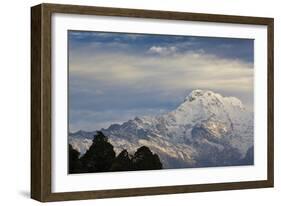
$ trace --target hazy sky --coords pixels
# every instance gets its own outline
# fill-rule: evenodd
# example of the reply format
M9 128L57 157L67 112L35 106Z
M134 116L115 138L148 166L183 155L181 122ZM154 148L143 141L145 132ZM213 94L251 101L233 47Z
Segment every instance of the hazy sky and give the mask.
M69 130L73 132L80 129L90 131L107 127L113 123L121 123L137 116L159 114L176 108L193 89L205 89L212 90L227 96L234 96L240 99L248 109L253 109L253 75L254 41L247 39L217 38L182 36L150 35L115 33L68 31L69 53Z

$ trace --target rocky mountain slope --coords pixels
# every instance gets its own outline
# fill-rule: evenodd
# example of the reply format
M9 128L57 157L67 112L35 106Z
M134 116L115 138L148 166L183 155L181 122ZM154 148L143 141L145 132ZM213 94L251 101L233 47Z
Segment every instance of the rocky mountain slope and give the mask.
M183 103L174 110L164 114L156 116L151 116L137 117L122 124L114 124L106 129L101 129L102 132L109 137L109 141L113 144L117 154L124 149L132 153L138 148L142 146L148 146L153 152L158 154L165 168L199 167L212 166L242 165L249 164L253 164L253 113L247 112L241 101L234 97L225 97L217 93L205 90L193 90L185 99ZM95 132L78 131L78 132L69 134L69 141L72 146L83 154L90 146Z

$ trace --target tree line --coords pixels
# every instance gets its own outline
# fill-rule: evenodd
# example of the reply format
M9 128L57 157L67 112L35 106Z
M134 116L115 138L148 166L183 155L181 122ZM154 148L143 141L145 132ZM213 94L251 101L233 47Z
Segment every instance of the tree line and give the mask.
M126 171L147 170L151 170L162 169L162 164L157 154L153 154L149 148L145 146L140 147L133 155L129 154L127 150L122 151L116 156L113 145L109 142L107 137L99 130L94 137L92 143L90 147L84 155L80 157L80 153L76 150L69 143L69 155L68 159L69 159L68 165L69 173L73 174L76 173L86 173L101 172Z

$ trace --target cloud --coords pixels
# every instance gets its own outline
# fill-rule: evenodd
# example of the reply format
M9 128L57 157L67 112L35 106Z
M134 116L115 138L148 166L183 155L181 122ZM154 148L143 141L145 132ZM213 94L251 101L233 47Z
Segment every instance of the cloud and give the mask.
M113 43L113 40L117 42L129 41L133 41L138 39L142 39L143 37L143 35L139 34L122 34L114 32L102 32L96 31L98 32L86 31L80 31L73 30L69 31L69 37L70 37L72 41L82 41L87 40L88 42L90 41L98 42L100 41L104 43L107 42Z
M177 50L178 49L174 46L167 47L159 46L153 46L149 48L148 53L154 54L167 55L174 54Z
M132 54L114 53L99 54L91 56L76 57L71 60L70 68L71 76L75 75L95 81L101 81L111 86L128 86L138 88L160 88L164 90L170 90L196 88L205 88L217 90L223 88L234 91L252 91L253 87L253 65L245 62L234 59L226 59L202 53L186 52L188 53L180 54L173 56L161 56L140 56ZM157 52L166 52L164 48L158 49Z
M100 33L95 36L92 34L91 39L76 42L70 45L69 56L69 89L70 129L74 131L79 129L92 130L107 127L112 123L120 123L139 115L159 114L164 111L169 111L177 107L190 91L197 88L213 90L227 96L237 96L249 108L253 108L253 81L254 75L253 62L241 57L248 52L249 48L243 44L237 45L228 41L221 43L217 40L204 40L181 37L174 37L179 42L174 42L165 37L160 41L160 37L154 36L147 38L141 35L124 36L120 35L104 35ZM116 37L121 40L116 41ZM229 43L231 47L226 46Z

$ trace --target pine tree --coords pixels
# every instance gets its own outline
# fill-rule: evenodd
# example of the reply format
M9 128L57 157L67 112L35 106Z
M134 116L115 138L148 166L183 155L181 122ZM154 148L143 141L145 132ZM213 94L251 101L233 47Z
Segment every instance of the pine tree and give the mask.
M86 172L102 172L109 171L113 162L115 158L115 153L113 149L113 146L108 142L108 138L100 131L98 131L96 135L94 137L93 142L89 149L81 159Z
M128 152L126 151L128 150L123 150L123 151L119 153L119 154L115 159L113 162L112 166L111 167L111 171L128 171L132 170L132 159L131 161L130 156Z
M71 174L75 173L79 173L83 172L82 169L82 165L79 159L80 153L74 149L73 148L71 144L69 144L68 149L69 156L68 157L69 162L68 163L68 172Z
M162 169L162 164L157 154L153 154L148 147L144 146L142 146L136 151L132 159L133 165L133 169L136 170L147 170Z

